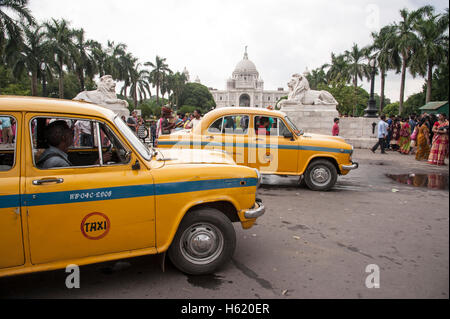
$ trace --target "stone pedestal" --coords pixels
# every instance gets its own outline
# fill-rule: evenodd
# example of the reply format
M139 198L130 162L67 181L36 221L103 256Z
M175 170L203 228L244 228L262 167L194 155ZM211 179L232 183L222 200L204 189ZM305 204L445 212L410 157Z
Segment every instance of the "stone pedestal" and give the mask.
M334 119L339 117L340 136L345 138L346 142L354 146L354 148L371 148L377 141L377 128L373 131L373 123L377 124L379 120L375 118L370 118L360 117L356 118L348 117L349 118L340 117L336 109L336 105L325 104L321 105L300 105L288 104L281 109L296 125L299 129L303 129L305 133L312 133L328 135L332 135L332 128L334 124Z
M280 110L283 112L296 124L299 129L303 129L305 132L329 135L331 135L332 127L334 123L334 118L340 117L335 105L329 104L322 104L320 105L286 105Z

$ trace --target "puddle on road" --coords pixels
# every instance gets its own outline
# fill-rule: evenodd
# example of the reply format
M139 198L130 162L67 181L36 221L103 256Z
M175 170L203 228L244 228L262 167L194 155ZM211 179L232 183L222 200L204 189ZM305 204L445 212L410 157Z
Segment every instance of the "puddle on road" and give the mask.
M396 182L399 183L416 187L426 188L436 190L449 190L449 176L446 174L400 174L396 175L392 174L385 175L390 178Z
M206 289L214 290L218 290L221 285L226 282L223 278L223 277L214 274L210 275L206 275L188 276L188 282L192 285L196 287L200 287ZM233 283L230 281L228 281L228 283Z

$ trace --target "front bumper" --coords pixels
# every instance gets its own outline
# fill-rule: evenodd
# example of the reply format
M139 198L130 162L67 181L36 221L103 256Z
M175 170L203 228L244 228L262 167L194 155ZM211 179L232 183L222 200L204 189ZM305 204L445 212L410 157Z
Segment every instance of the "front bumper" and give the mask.
M261 199L256 198L255 205L250 209L244 212L244 217L247 219L252 219L257 218L261 216L265 213L265 208L263 204Z
M360 165L356 162L352 162L352 165L342 165L342 169L345 170L353 170L358 168L359 166Z

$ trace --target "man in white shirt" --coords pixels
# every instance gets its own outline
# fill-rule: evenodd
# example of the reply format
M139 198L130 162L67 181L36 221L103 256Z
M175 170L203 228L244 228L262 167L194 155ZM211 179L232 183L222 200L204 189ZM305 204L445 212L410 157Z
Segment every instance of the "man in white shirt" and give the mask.
M380 120L378 124L378 141L371 149L374 154L379 145L381 148L381 154L386 154L385 149L385 140L387 136L388 133L387 128L388 130L388 125L385 121L385 115L380 115Z
M201 112L199 110L195 110L193 116L194 114L194 118L192 119L190 124L192 129L193 129L200 123L202 118L201 116Z

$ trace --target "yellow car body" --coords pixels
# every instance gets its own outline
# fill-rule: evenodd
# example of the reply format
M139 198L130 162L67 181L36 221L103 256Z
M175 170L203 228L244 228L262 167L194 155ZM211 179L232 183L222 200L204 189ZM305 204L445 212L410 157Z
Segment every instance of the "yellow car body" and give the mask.
M290 175L305 176L306 172L311 175L316 174L316 179L320 181L320 174L332 174L331 169L321 167L311 170L311 164L319 160L323 163L329 162L334 166L336 175L347 175L350 170L358 168L358 164L352 161L353 147L342 138L323 135L301 133L283 112L259 108L231 107L216 109L206 114L198 125L191 130L176 131L169 135L161 135L158 140L158 148L174 148L209 149L222 150L232 156L236 163L259 169L262 174ZM257 122L262 117L270 118L272 127L270 135L260 134ZM319 183L315 186L311 177L308 186L313 189L324 190L330 189L333 185L333 177L329 182ZM225 121L231 118L234 124L227 127ZM236 122L244 117L249 121L245 124ZM222 126L219 124L223 118Z
M194 212L199 213L225 216L228 222L240 222L244 229L250 228L258 217L264 213L264 207L255 195L260 176L256 170L237 165L228 155L214 151L190 152L178 152L175 158L168 150L160 151L148 150L131 138L125 123L118 127L119 119L108 109L88 103L51 99L2 96L0 100L0 117L9 117L15 121L15 142L13 147L0 144L0 277L63 268L70 264L81 265L149 254L163 253L168 251L182 223ZM36 166L36 125L41 118L78 119L89 121L94 125L104 125L129 152L124 160L125 164L111 163L48 169L41 169ZM221 226L216 226L216 234L202 228L205 234L189 239L193 249L198 256L213 245L212 235L221 233ZM184 272L198 274L210 272L224 262L221 250L213 261L210 257L210 268L199 266L193 270L188 267L178 267ZM80 157L100 156L103 149L69 149L69 154L78 152ZM119 144L115 144L112 152L117 151ZM214 225L215 219L207 223Z

